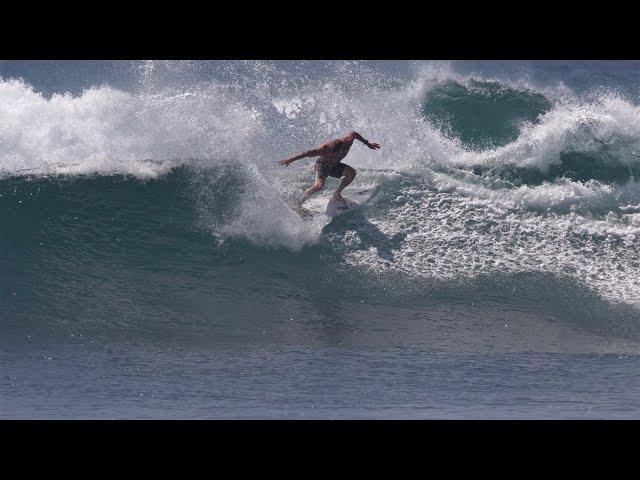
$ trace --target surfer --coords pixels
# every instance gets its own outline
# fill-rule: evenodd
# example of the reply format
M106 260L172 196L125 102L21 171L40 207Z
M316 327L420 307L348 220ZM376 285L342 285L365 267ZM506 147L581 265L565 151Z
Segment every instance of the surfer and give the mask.
M340 162L348 153L355 139L359 140L371 149L379 149L380 145L376 143L371 143L362 137L359 133L353 131L336 139L327 141L314 148L305 151L292 157L277 162L281 165L287 166L297 160L307 157L320 157L316 160L315 167L315 180L313 184L305 190L295 206L300 210L304 211L302 204L311 196L323 188L327 177L329 176L342 179L338 188L333 195L334 199L346 204L345 200L340 193L352 182L356 175L356 171L353 167Z

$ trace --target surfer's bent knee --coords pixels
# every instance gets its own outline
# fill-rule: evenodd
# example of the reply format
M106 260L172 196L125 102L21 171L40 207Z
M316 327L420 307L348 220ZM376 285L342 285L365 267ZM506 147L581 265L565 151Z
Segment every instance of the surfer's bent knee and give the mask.
M353 167L349 166L348 165L345 169L345 176L347 176L353 178L356 176L357 172Z

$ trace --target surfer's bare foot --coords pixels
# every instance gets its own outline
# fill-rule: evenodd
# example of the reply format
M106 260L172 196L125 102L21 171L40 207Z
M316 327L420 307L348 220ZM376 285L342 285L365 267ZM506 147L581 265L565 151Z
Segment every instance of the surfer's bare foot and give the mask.
M346 205L346 201L339 192L335 192L333 195L333 199Z
M295 204L294 207L294 209L298 214L303 215L310 215L311 213L308 209L304 208L301 204Z

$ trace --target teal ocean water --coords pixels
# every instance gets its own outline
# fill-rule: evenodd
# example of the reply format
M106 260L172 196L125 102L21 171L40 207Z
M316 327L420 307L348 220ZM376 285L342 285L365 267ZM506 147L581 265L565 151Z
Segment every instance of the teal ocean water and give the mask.
M0 418L637 418L640 414L640 97L640 62L17 62L3 61L0 68ZM359 172L353 184L375 192L367 205L334 218L303 220L288 206L313 179L313 160L301 160L285 170L276 161L352 129L383 146L376 152L356 143L345 160Z

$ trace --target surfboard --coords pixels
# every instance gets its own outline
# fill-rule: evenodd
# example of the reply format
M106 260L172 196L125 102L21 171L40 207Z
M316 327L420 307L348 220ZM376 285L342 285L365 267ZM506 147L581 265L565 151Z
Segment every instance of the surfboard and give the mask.
M321 195L317 195L308 200L305 204L303 210L297 212L304 218L311 218L318 215L324 215L332 218L364 205L370 200L374 192L374 188L370 187L357 188L349 189L349 197L342 195L346 202L341 202L334 199L331 193Z
M325 214L330 217L334 217L338 215L342 214L354 208L361 206L361 204L349 198L343 196L345 202L338 201L332 198L328 202L326 207Z

